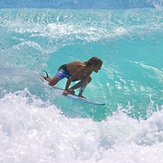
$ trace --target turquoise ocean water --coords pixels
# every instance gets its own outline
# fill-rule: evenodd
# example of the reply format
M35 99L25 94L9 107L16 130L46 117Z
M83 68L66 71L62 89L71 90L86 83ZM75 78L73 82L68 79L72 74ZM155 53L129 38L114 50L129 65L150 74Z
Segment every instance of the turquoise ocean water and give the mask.
M55 163L96 163L136 163L163 162L162 150L163 146L163 56L163 13L161 8L149 8L114 10L80 10L38 9L8 9L2 8L0 11L0 121L0 162L7 163L34 163L38 162ZM103 60L103 65L100 71L92 74L93 80L87 87L84 93L85 97L105 104L105 106L97 106L86 104L82 102L71 100L56 93L49 87L42 83L39 77L43 70L47 70L50 76L54 75L60 65L75 60L85 61L93 56L97 56ZM64 88L66 80L65 78L56 86Z

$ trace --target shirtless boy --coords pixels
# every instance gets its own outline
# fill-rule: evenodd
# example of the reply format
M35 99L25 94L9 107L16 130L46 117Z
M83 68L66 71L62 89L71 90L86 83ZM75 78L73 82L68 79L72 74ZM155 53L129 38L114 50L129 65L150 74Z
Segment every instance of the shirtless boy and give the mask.
M83 62L77 61L68 63L63 65L59 67L58 71L54 77L52 78L51 79L48 75L47 77L44 76L42 77L48 81L50 86L53 86L57 84L59 80L64 79L62 78L66 78L68 79L66 83L65 89L62 95L73 94L75 93L74 89L80 88L80 91L78 95L79 97L83 97L82 93L89 82L91 82L92 79L90 75L91 75L92 72L96 72L97 73L100 69L102 65L102 61L98 58L97 57L93 57L88 60L89 61ZM69 87L72 81L73 82L75 81L79 81L79 82L70 88Z

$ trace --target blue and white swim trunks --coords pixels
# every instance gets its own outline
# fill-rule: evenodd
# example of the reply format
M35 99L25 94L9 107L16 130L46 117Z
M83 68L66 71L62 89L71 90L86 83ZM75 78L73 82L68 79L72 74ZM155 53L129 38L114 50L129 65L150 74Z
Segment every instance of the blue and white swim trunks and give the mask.
M64 65L63 65L60 67L59 67L58 71L55 76L60 80L64 78L69 78L71 75L68 71L65 63Z
M65 63L64 65L60 66L58 70L58 71L55 76L60 80L64 78L70 78L68 77L72 76L69 72ZM77 78L73 80L73 82L76 81L78 81L78 78Z

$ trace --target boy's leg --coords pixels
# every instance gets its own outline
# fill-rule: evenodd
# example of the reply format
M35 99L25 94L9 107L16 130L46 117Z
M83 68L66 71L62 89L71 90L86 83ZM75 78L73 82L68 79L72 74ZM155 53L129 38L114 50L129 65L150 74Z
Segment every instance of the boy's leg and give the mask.
M49 83L50 86L53 86L57 84L59 80L55 75L53 78L50 78Z
M83 97L82 94L85 88L90 81L91 83L92 78L89 76L90 77L86 78L85 77L79 82L75 85L70 88L70 89L75 90L73 89L81 88L78 96Z

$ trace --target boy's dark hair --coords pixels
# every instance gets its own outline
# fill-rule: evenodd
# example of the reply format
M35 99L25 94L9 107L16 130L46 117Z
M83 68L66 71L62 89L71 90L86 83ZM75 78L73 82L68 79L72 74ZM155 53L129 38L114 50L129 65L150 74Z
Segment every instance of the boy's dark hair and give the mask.
M91 58L87 61L85 62L87 66L96 65L94 66L101 65L102 65L102 61L97 57L93 57Z

